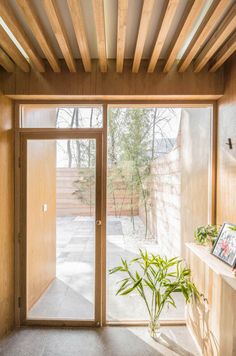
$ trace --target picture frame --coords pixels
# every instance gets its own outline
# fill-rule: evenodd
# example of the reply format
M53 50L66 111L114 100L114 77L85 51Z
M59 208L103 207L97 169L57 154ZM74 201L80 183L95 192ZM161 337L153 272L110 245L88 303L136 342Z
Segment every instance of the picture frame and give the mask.
M216 257L227 264L233 268L235 268L236 264L236 225L226 222L224 222L220 230L217 238L211 253Z

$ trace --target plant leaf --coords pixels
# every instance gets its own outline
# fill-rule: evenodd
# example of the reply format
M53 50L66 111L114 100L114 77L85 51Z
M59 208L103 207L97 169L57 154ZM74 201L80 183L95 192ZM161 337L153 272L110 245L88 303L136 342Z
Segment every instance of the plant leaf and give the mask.
M128 294L138 287L139 284L141 283L142 279L139 280L135 283L134 284L131 288L129 288L123 292L119 294L122 295L127 295Z

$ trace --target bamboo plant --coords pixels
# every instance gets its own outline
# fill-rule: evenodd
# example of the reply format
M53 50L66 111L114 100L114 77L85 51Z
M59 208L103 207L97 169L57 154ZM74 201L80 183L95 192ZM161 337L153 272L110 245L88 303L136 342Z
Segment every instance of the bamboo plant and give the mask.
M183 265L183 260L178 257L175 257L170 259L157 255L149 254L145 251L140 250L139 257L133 259L129 262L121 258L121 265L114 268L109 271L110 274L117 273L122 273L126 277L118 282L119 286L116 295L124 296L134 291L136 291L143 301L148 312L150 320L149 325L149 332L152 337L158 337L160 334L160 316L163 309L166 305L176 306L173 296L174 293L182 293L187 304L193 295L198 298L199 294L195 285L191 281L191 270Z

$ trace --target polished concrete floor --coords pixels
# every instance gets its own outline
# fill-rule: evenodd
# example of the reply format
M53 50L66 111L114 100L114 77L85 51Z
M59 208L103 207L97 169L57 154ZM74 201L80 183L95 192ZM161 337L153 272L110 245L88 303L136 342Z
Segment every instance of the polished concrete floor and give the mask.
M182 326L174 327L163 327L160 339L157 341L151 339L146 328L142 327L108 327L97 329L90 329L86 328L76 329L34 328L20 329L12 334L0 343L0 355L3 356L178 356L176 355L187 356L200 355L186 327Z
M82 320L94 318L94 297L95 265L94 219L87 217L62 217L57 219L57 277L38 301L31 309L28 315L29 318L70 318ZM138 215L135 219L135 231L133 227L130 217L124 217L118 218L112 217L108 217L107 231L107 264L108 270L120 264L120 258L130 260L138 256L139 248L155 254L160 253L157 242L150 238L144 239L144 226ZM125 277L118 273L113 275L107 275L107 314L109 320L145 320L149 319L145 305L138 295L134 292L124 297L115 295L118 287L117 282ZM184 319L184 312L185 310L183 298L179 293L174 296L177 307L176 309L171 307L162 311L161 319Z

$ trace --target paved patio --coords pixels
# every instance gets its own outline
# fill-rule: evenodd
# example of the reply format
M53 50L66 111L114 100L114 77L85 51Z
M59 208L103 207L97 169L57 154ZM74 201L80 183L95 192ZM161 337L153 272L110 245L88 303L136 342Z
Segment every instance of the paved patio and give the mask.
M31 309L28 315L29 318L57 318L90 319L94 319L94 274L95 270L94 265L95 261L94 226L93 218L88 217L61 217L57 219L57 277L38 301ZM158 253L158 245L155 240L150 237L144 240L144 226L139 217L135 217L135 230L133 230L133 225L129 216L120 218L113 217L109 217L107 227L107 266L108 270L120 263L120 257L129 260L138 256L139 248L145 249L149 252ZM107 275L107 307L108 319L113 320L144 320L148 318L143 302L135 292L125 297L119 296L115 296L117 288L117 282L120 278L118 274ZM175 298L177 306L177 309L172 308L164 310L162 314L162 319L184 319L184 302L182 296L177 294Z

